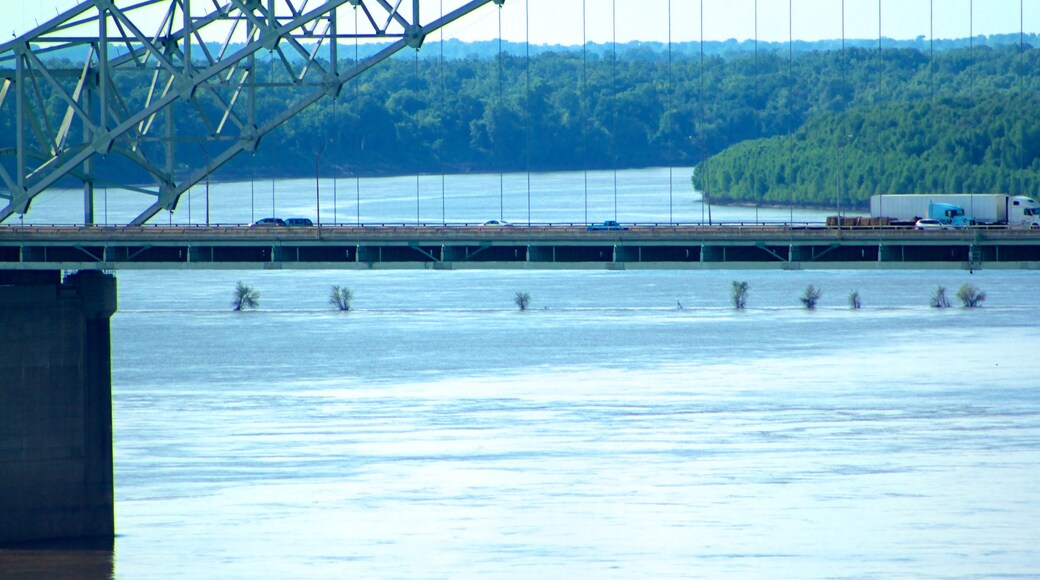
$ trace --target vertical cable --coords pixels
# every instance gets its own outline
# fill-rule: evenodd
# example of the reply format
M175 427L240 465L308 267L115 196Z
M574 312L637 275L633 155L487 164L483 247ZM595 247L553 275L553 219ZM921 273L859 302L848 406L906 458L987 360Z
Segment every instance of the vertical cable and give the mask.
M792 102L794 91L793 64L793 0L789 0L789 18L788 77L789 91L792 96ZM790 104L787 118L787 134L789 138L793 133L793 110L790 109L794 104ZM791 198L789 208L789 223L793 225L794 189L792 186L791 191Z
M880 104L880 96L882 92L882 81L883 59L883 46L882 15L882 0L878 0L878 69L877 82L878 104Z
M338 179L339 167L336 161L339 156L335 154L340 150L341 146L340 142L341 138L341 124L338 115L338 91L333 100L333 119L336 129L336 140L333 152L333 225L338 224L338 211L337 207L338 195ZM338 42L335 38L333 41Z
M754 95L753 97L757 103L760 91L759 50L758 27L758 0L754 0L754 7ZM760 156L756 153L752 161L752 166L753 178L752 182L753 190L753 198L756 203L756 225L758 222L758 206L760 205L759 194L759 182ZM756 115L753 135L755 139L761 138L761 124Z
M1024 0L1020 0L1020 19L1019 74L1020 96L1019 100L1020 106L1020 119L1026 119L1026 98L1027 94L1025 82L1025 65L1024 34ZM1024 123L1022 123L1023 129L1019 131L1019 165L1017 173L1020 173L1025 167L1025 138ZM1020 193L1025 193L1025 184L1020 182L1018 189Z
M974 0L969 0L969 100L970 116L972 131L970 146L970 152L973 164L977 150L976 146L977 114L974 89L975 81L974 38L974 12L973 8L974 4ZM974 192L979 189L979 182L976 180L971 189L970 194L969 215L974 215L973 207L974 203Z
M708 213L708 224L711 225L710 200L708 194L709 181L707 146L705 127L706 116L704 86L705 69L704 58L704 19L703 0L700 0L699 24L700 30L699 34L700 38L700 65L699 84L700 120L699 129L702 154L701 163L704 174L702 185L701 222L704 222L704 212L707 207Z
M503 82L503 49L502 26L502 5L499 5L498 16L498 64L497 68L498 76L498 86L497 105L495 115L499 116L503 115L504 103L503 95L504 91ZM500 138L496 138L494 145L499 168L499 177L500 209L499 220L504 220L504 154L501 147Z
M256 176L255 161L255 150L251 156L251 169L250 192L250 223L255 223L255 180Z
M582 83L583 147L584 191L584 223L589 224L588 215L588 76L587 47L588 43L587 36L587 4L586 0L582 0L582 32L583 36L582 45Z
M882 0L878 0L878 69L877 106L880 111L882 105L883 85L884 64L883 41L883 23ZM882 131L877 130L878 139L876 155L878 170L878 175L883 175L884 171L885 161L882 152L884 150Z
M444 54L444 27L440 27L440 65L441 87L441 96L442 100L441 107L443 112L447 110L447 101L446 80ZM441 160L441 183L442 213L442 225L446 225L446 204L445 200L446 194L446 181L443 160ZM440 0L440 16L442 19L444 15L443 4L443 0ZM446 130L442 122L441 131Z
M271 217L277 217L275 191L275 178L272 172L271 183L271 198L272 204ZM269 63L270 65L269 82L273 84L275 80L275 62L273 56L273 51L269 51Z
M668 71L668 119L667 128L668 132L669 164L668 182L669 200L669 223L674 225L673 208L673 163L674 141L672 126L673 111L674 105L674 95L672 61L673 57L672 52L672 1L668 0Z
M421 221L420 216L420 162L419 143L421 143L420 136L420 99L419 58L418 60L419 49L416 47L414 55L415 110L414 117L415 142L412 148L416 173L415 180L416 208L416 225L419 226Z
M355 97L354 101L355 107L355 115L354 119L355 129L355 149L357 157L355 176L356 212L356 225L361 226L360 211L360 201L361 195L360 180L363 158L363 146L364 142L361 133L362 129L361 125L360 108L360 76L355 76L354 81ZM354 9L355 56L354 64L357 68L359 61L359 46L358 41L359 31L358 8L355 4Z
M615 221L617 220L618 196L618 179L617 174L619 145L617 135L617 122L618 114L617 91L617 64L616 13L616 0L612 0L612 116L613 168L613 187L614 209L613 216Z
M498 5L498 44L497 67L497 81L498 87L495 111L496 116L502 115L502 110L504 106L503 97L504 90L503 83L503 48L502 25L502 5ZM500 139L495 137L494 142L494 146L499 172L499 179L500 209L499 220L504 220L504 155L501 148Z
M844 187L845 155L845 140L847 117L847 85L845 30L845 0L841 1L841 107L842 114L841 133L838 137L839 161L836 200L837 224L840 230L842 225L841 208L841 199Z
M525 45L526 55L525 94L527 123L526 132L527 200L527 225L531 226L531 159L532 123L530 82L531 70L530 42L529 25L530 20L529 15L529 8L530 0L525 0Z

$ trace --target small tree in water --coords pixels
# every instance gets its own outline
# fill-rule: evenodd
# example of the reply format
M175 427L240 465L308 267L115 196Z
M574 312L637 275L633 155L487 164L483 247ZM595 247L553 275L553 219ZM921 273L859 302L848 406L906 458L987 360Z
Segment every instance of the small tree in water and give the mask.
M353 297L352 291L345 287L341 287L337 285L332 285L329 298L329 303L336 307L341 311L350 311Z
M749 286L748 282L744 281L738 282L733 280L732 285L732 296L734 307L739 310L745 309L748 296Z
M849 298L849 304L850 308L855 309L860 309L862 305L861 298L859 292L854 290L850 293Z
M981 306L981 304L986 298L986 293L981 291L974 285L967 283L960 287L956 295L960 300L965 308L973 308Z
M949 301L946 296L946 288L939 285L930 300L930 305L935 308L947 308L951 306Z
M800 300L807 309L814 310L822 294L822 290L816 288L811 284L807 286L807 287L800 299Z
M516 304L520 311L525 311L529 305L531 301L530 295L527 292L519 291L515 293L514 302Z
M252 287L245 284L239 280L236 286L232 305L235 312L245 309L254 309L258 308L260 295L258 291Z

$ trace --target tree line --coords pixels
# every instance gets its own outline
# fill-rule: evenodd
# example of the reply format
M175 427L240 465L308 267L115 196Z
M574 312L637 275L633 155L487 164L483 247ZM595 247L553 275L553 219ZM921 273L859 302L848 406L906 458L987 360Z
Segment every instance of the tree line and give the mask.
M918 190L922 174L937 181L942 168L921 169L917 162L948 163L961 178L955 189L1001 190L1003 186L1027 187L1025 171L1037 159L1032 146L1008 149L1013 142L1034 142L1036 106L1018 106L1035 94L1040 73L1040 51L1014 44L1000 47L980 46L929 52L913 48L784 51L779 48L698 55L645 45L614 54L576 49L543 52L528 58L507 53L492 58L420 59L406 55L381 64L344 87L338 99L325 98L264 138L256 155L241 154L223 168L217 178L312 176L320 150L322 174L343 176L430 173L573 170L698 165L711 158L700 174L713 197L762 203L821 202L833 194L835 152L848 155L842 167L862 167L847 184L848 199L862 200L876 178L885 181L876 191ZM261 95L257 103L259 118L271 117L285 107L278 95ZM205 153L194 143L179 144L178 159L195 166L205 164ZM116 79L127 93L147 92L150 75L130 75ZM0 117L0 148L13 146L13 117ZM198 133L202 123L190 114L174 118L180 132ZM256 71L261 81L277 81L282 67L259 64ZM112 156L100 171L127 171ZM44 94L47 105L64 112L63 100ZM795 147L799 154L781 162L778 149ZM967 118L979 119L970 132L954 129ZM855 136L844 144L838 134Z
M888 193L1009 193L1036 196L1040 191L1040 118L1036 115L1040 102L1038 94L1013 96L999 93L986 95L975 100L961 97L856 107L844 113L826 113L811 120L793 134L743 142L698 165L693 179L695 187L707 192L712 201L776 205L806 205L845 208L869 206L870 195Z

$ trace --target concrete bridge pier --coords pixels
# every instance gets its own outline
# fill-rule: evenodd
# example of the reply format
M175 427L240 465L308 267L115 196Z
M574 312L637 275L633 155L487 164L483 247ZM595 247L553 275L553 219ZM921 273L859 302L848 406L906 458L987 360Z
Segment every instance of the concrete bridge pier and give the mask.
M96 271L82 271L62 278L59 271L0 271L0 480L0 543L114 536L114 518L111 389L109 321L117 306L115 277Z

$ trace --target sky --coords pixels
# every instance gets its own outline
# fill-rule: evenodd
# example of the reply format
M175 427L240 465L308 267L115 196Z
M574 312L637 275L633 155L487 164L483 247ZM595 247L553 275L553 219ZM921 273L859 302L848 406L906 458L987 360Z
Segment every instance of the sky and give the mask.
M770 41L837 39L877 39L880 33L884 38L911 39L920 36L942 38L962 38L971 35L1028 32L1040 33L1040 0L506 0L503 9L490 4L445 28L445 37L469 41L498 39L500 9L503 39L521 42L528 38L532 44L580 45L584 39L599 43L639 41L680 42L700 40L702 27L704 40L751 39ZM77 4L77 0L0 0L0 39L22 34ZM421 0L423 23L462 4L465 0ZM194 0L194 12L200 13L213 7L211 1ZM116 0L117 5L129 6L138 0ZM348 5L343 12L353 11Z

